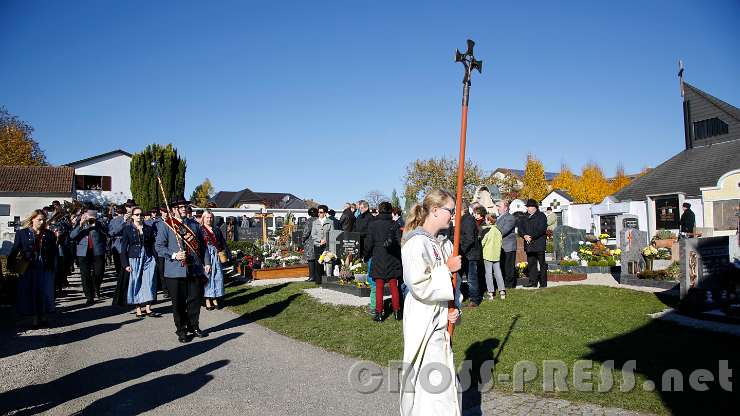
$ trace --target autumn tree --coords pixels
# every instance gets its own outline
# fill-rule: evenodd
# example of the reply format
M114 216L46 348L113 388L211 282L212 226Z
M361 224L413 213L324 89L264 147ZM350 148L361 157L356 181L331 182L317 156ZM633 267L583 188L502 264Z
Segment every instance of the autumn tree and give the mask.
M146 147L143 152L134 154L130 163L131 189L132 195L138 205L147 210L164 203L159 186L157 182L156 170L151 162L157 161L160 170L163 187L168 201L184 195L186 165L186 161L180 158L176 149L169 143L165 148L155 143Z
M614 194L630 183L632 181L625 175L624 166L620 163L617 168L616 175L611 181L610 186L611 184L611 189L610 194Z
M597 164L592 162L586 165L582 170L582 174L577 183L573 197L576 203L599 203L607 196L611 194L611 187L609 181L604 177L602 169Z
M515 199L519 197L521 189L521 184L515 175L511 174L505 175L502 177L494 176L492 172L485 183L497 186L502 197L509 200Z
M455 194L457 187L457 161L443 157L424 160L419 159L407 165L406 174L404 178L405 188L404 192L407 208L417 201L421 201L427 193L434 189L445 189ZM467 159L465 167L463 198L468 200L472 199L476 187L491 179L485 175L483 170L471 161Z
M568 167L568 166L562 163L561 169L558 175L553 179L552 186L553 189L560 189L568 192L572 197L576 191L577 181L576 177Z
M32 136L34 129L30 124L9 113L4 106L0 106L0 166L43 166L48 164L44 153Z
M369 206L373 208L377 208L380 202L389 201L389 198L379 190L371 190L365 195L364 199L368 202Z
M523 186L519 195L523 198L529 198L533 199L539 203L548 194L548 185L544 175L544 169L543 164L532 154L528 154L523 179Z
M214 194L214 188L212 184L207 177L201 184L197 185L192 194L190 198L192 204L198 207L206 207L207 203Z

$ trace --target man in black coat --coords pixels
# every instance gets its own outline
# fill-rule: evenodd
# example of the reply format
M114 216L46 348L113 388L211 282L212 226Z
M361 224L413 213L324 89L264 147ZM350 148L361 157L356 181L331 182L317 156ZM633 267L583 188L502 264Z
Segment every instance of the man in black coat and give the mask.
M682 206L683 208L683 212L680 218L680 232L687 234L693 234L695 227L695 215L691 208L691 204L685 201Z
M361 237L362 250L364 251L367 246L366 242L369 223L376 218L372 216L369 210L369 206L368 202L364 200L360 200L358 203L358 209L360 210L360 214L357 218L354 223L354 232L360 233Z
M482 295L480 289L480 281L479 266L482 260L482 252L481 241L479 237L480 230L477 219L485 217L485 208L476 203L471 206L474 216L467 212L465 212L461 219L460 253L462 254L467 273L467 280L469 291L469 307L476 307L482 302ZM478 207L482 208L483 216L477 211Z
M533 199L528 199L526 203L527 211L527 216L523 217L519 223L518 230L519 235L525 240L524 244L524 248L527 255L529 282L524 287L537 287L537 282L542 288L547 286L547 265L545 257L547 218L538 208L539 204Z
M344 208L339 220L341 224L341 229L346 232L352 232L354 227L355 219L354 212L351 208L351 203L345 203Z

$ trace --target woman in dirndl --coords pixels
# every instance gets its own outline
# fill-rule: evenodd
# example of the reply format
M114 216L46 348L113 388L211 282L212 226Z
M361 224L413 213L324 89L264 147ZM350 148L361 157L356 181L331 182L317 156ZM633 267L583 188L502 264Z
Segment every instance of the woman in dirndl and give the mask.
M8 258L8 269L19 274L17 298L17 310L20 316L32 316L34 328L47 324L46 314L54 311L55 307L54 290L54 271L57 254L56 236L46 228L46 214L41 210L34 210L24 222L25 227L16 233L14 243Z
M139 207L134 207L131 214L132 222L124 226L121 238L121 260L122 266L129 276L127 299L128 305L136 305L136 316L141 319L145 316L158 317L161 315L151 310L151 306L156 300L156 283L155 279L156 259L154 250L155 236L153 227L143 223L143 210ZM146 310L142 314L142 306Z
M214 215L210 210L206 209L202 215L202 222L203 238L206 244L206 249L210 257L211 263L210 272L206 274L207 280L204 290L204 296L207 310L212 310L216 308L221 308L218 299L224 296L224 281L223 270L221 260L227 260L218 258L221 251L223 258L226 254L226 242L220 229L213 226L214 222Z

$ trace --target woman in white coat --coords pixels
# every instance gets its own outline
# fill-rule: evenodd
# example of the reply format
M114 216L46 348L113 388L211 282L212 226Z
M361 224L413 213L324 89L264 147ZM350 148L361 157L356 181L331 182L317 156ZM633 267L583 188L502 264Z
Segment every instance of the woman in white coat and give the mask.
M461 401L447 325L449 321L455 323L459 318L459 305L462 299L459 288L453 288L451 274L461 268L461 256L451 256L452 242L438 232L449 227L455 211L454 197L446 191L434 190L425 197L421 205L417 204L411 210L407 219L402 248L403 276L407 291L405 296L403 328L404 340L404 370L402 374L400 408L403 416L461 415ZM456 301L458 309L448 310L448 303L451 299Z

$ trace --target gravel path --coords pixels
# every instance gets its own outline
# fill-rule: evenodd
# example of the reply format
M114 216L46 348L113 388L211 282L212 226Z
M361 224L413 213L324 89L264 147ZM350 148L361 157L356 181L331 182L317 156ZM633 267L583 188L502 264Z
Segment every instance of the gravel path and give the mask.
M376 392L365 395L354 390L348 381L349 370L357 361L277 334L250 321L250 316L240 317L227 310L201 311L201 327L209 333L209 337L182 344L177 343L168 302L162 302L154 308L165 315L139 321L127 310L109 306L110 300L85 308L80 292L79 279L72 278L73 286L59 303L60 313L53 316L51 328L18 332L6 324L0 330L0 414L26 415L35 414L64 415L128 415L132 414L191 415L213 414L236 415L397 415L398 393L388 392L387 382ZM480 398L480 405L465 409L464 415L576 414L581 415L637 415L631 412L528 395L491 392ZM312 288L305 291L325 302L365 306L370 300L321 288ZM277 314L286 306L280 302L253 313L262 317ZM305 280L300 278L252 282L257 286ZM108 278L105 286L110 294L112 281Z
M77 285L59 305L61 312L51 321L54 328L17 333L6 326L0 339L0 414L101 415L157 414L166 415L193 415L212 414L237 415L396 415L398 402L396 393L377 392L370 396L354 391L347 381L350 367L357 361L280 335L249 321L249 316L239 317L227 310L201 311L201 327L209 333L209 337L184 344L177 343L168 301L154 308L165 314L160 318L146 318L140 321L127 311L110 306L110 299L85 308L79 294L79 279L72 279ZM262 316L280 313L282 305L273 305L257 312Z

